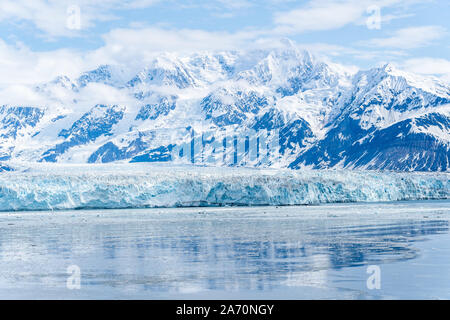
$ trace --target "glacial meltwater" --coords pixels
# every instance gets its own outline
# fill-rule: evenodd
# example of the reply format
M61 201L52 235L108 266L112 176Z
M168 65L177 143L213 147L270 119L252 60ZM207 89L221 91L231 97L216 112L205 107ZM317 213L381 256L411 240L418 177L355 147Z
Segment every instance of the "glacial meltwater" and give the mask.
M23 212L2 212L0 222L0 298L53 299L257 299L450 299L450 200L422 201L340 204L325 204L312 206L264 207L248 207L94 210Z

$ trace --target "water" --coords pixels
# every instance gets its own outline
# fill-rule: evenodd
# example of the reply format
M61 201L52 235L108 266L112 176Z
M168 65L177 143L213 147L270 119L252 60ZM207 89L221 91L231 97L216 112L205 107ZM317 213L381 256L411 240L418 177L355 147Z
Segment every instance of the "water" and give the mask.
M49 299L107 298L114 299L389 299L450 299L450 200L358 204L342 204L290 207L206 208L121 210L0 213L0 298ZM79 266L81 274L81 288L72 290L67 288L67 268L72 265ZM370 290L367 286L369 264L379 266L381 288Z

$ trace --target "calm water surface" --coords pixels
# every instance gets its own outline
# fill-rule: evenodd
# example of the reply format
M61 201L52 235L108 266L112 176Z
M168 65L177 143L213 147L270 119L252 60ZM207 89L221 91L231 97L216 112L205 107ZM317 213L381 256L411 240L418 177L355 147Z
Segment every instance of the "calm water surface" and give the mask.
M368 204L343 204L291 207L215 208L74 211L53 212L0 213L0 298L49 299L105 298L120 299L387 299L395 298L450 299L450 201L414 201L408 202ZM77 265L81 273L81 289L67 289L67 267ZM381 289L367 289L368 265L379 265Z

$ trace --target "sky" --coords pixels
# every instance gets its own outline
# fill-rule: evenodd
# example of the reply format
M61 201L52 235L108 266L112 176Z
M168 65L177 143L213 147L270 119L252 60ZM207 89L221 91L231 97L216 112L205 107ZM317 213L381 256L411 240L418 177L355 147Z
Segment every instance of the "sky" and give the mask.
M367 69L389 62L405 70L421 74L436 76L450 83L450 0L323 0L307 1L283 0L185 0L11 0L0 0L0 69L3 76L0 80L0 86L48 81L59 75L73 76L102 64L143 64L155 52L166 51L185 52L209 50L249 49L273 46L278 39L289 38L298 46L326 59L357 69Z

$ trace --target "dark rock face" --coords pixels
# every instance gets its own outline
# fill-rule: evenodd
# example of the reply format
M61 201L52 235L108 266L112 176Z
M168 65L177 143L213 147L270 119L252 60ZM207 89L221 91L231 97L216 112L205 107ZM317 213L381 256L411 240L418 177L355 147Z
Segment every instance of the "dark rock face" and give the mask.
M161 97L157 103L153 104L147 104L141 107L137 116L135 120L154 120L161 116L165 116L169 114L170 111L176 109L176 99L175 95L170 97Z
M123 118L124 112L120 107L116 106L97 105L88 112L86 113L68 129L61 130L58 136L64 138L63 142L50 149L43 153L41 161L50 162L56 162L58 156L64 153L69 149L75 146L82 145L95 140L101 136L110 134L113 127L116 124Z
M0 128L2 129L2 133L0 134L0 138L6 139L11 138L16 139L19 132L23 129L32 128L36 126L43 116L44 112L42 109L34 107L14 107L2 106L0 109L0 116L2 116L0 122Z
M13 171L15 170L11 167L7 165L3 164L0 163L0 173L2 172L6 172Z
M414 128L423 129L431 125L440 127L446 130L450 130L450 123L449 118L439 114L429 114L422 117L404 120L386 128L369 132L363 130L352 121L348 120L340 127L334 129L328 134L327 138L306 152L290 165L294 169L299 167L299 164L311 165L315 168L327 168L335 166L342 161L342 167L351 168L361 168L381 170L410 171L445 171L449 169L449 145L438 138L423 131L414 132Z
M132 158L130 162L134 163L139 162L167 162L172 160L172 155L171 155L174 145L169 145L167 146L162 146L148 151L141 155Z
M139 137L132 141L126 146L121 148L117 146L112 142L108 142L102 146L89 157L88 163L95 163L100 162L105 163L132 158L136 155L148 148L148 144L145 140L141 134Z
M223 89L222 89L217 92L212 93L202 100L201 106L206 115L206 120L210 119L218 126L225 126L235 124L240 124L247 119L248 115L255 114L261 109L268 106L268 102L267 97L262 96L255 92L245 92L240 90L233 92Z

